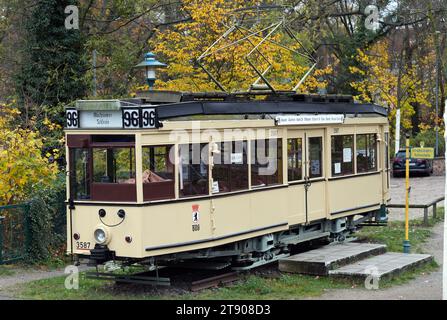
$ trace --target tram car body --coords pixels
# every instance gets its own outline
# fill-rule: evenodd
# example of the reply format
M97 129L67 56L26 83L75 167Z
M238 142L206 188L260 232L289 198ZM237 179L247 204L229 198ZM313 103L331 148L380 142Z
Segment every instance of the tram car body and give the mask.
M154 91L130 100L106 100L78 101L75 106L67 108L66 142L67 170L67 252L79 258L88 258L92 264L102 264L109 260L156 265L167 265L181 261L208 259L228 264L235 268L250 268L289 255L291 245L319 238L341 240L361 222L379 223L386 220L386 205L389 200L388 125L386 109L376 105L354 103L349 96L309 96L292 93L263 97L199 94Z

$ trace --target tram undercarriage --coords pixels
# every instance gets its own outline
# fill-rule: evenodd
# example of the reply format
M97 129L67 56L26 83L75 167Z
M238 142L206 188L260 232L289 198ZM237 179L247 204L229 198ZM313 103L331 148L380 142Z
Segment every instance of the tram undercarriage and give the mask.
M331 243L344 242L354 233L356 229L364 225L383 225L386 221L386 213L384 208L379 210L331 220L314 221L305 225L290 226L289 230L264 235L211 248L184 252L141 259L135 259L117 256L105 246L96 245L89 256L78 256L78 263L80 258L88 258L88 265L95 266L102 265L109 261L113 261L122 266L137 264L154 269L161 266L173 266L190 267L202 269L219 269L230 268L237 271L252 269L273 262L290 255L296 245L316 240Z

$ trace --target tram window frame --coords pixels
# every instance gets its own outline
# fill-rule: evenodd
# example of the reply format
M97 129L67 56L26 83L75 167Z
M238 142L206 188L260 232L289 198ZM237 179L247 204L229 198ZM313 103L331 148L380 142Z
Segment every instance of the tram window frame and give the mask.
M136 163L135 146L118 146L114 145L112 146L106 145L108 146L91 146L91 172L92 176L91 191L91 200L98 201L125 202L137 202L136 181ZM127 181L109 182L105 181L99 182L94 182L94 161L93 153L95 149L130 149L129 155L133 166L129 168L129 176ZM117 174L111 179L116 181L118 175Z
M363 134L356 134L356 173L363 173L374 172L378 170L377 155L378 157L377 146L378 148L377 137L377 133L367 133ZM364 150L365 155L359 151L359 145L364 142L365 146L363 152ZM374 153L371 156L371 151ZM362 156L362 159L359 157ZM364 141L360 140L364 139Z
M89 148L69 148L69 157L70 169L69 167L70 197L74 200L91 200L91 189L90 185L91 181L90 162L90 152ZM78 169L78 165L77 161L79 158L81 161L81 166L80 171L83 171L83 177L80 182L76 181L79 175L77 173ZM82 184L85 191L83 196L78 196L78 185ZM78 157L77 154L78 150L84 153L84 157L82 158Z
M143 198L144 201L158 200L171 199L175 198L175 165L171 158L173 154L171 150L174 150L175 145L142 145L142 170Z
M136 162L135 147L125 146L127 147L92 147L92 184L136 184ZM105 166L105 173L99 181L96 178L96 168L98 157L95 161L95 155L100 155L99 151L100 152L104 152L105 156L104 162ZM123 161L124 166L120 166L120 168L125 170L118 170L117 155L119 151L129 151L129 161ZM128 168L128 178L127 176L121 179L119 177L118 171L122 171L126 172ZM109 181L106 181L105 177L107 177ZM128 156L125 153L124 156Z
M303 138L299 137L295 138L287 138L287 173L288 181L290 182L303 180Z
M187 144L178 144L179 160L179 166L178 170L179 174L179 198L206 196L210 194L209 185L209 145L206 143L192 143ZM206 162L203 161L202 154L206 154ZM188 182L188 191L185 187L185 182ZM185 152L187 146L189 152ZM199 159L199 163L192 163L197 161ZM188 179L184 179L186 175ZM198 150L200 154L197 154ZM186 158L186 153L188 154ZM190 178L194 177L194 179Z
M70 149L83 148L88 150L88 160L85 164L85 168L88 172L89 178L88 185L90 189L90 195L89 199L72 199L76 200L105 201L112 202L137 202L136 179L136 157L134 136L129 134L123 135L97 135L83 134L79 135L73 134L67 134L67 145L69 149L68 160L71 164L72 158ZM126 154L131 157L132 169L127 169L127 178L133 178L129 183L116 183L100 182L94 181L93 151L97 149L117 149L115 148L132 149ZM70 190L72 187L73 179L70 182ZM72 192L69 196L74 196ZM72 165L69 166L71 171Z
M249 176L248 153L248 144L247 140L241 140L237 141L225 141L217 143L219 152L213 154L213 159L212 176L213 180L212 193L217 194L245 190L249 190Z
M323 152L324 148L323 137L321 136L311 136L307 138L307 153L308 153L306 161L309 161L308 171L308 175L310 179L318 179L324 177L324 160L323 156L324 156ZM311 146L315 145L311 140L315 140L318 141L319 148L316 150L311 150ZM314 159L312 152L317 150L318 159ZM314 169L318 168L318 173L314 173ZM318 167L315 165L318 164Z
M354 164L354 150L355 152L354 143L354 134L347 134L343 135L331 135L331 173L333 177L344 176L349 175L353 175L355 167ZM351 151L347 151L348 148ZM349 161L346 159L349 158Z
M251 155L250 167L251 173L251 188L259 188L266 187L274 185L279 185L283 183L283 171L282 142L282 138L272 138L268 139L259 139L250 141ZM262 175L258 173L260 169L266 169L267 171L272 170L269 167L272 156L269 151L274 149L270 147L272 140L276 140L276 169L274 174ZM261 163L258 161L257 152L258 146L261 141L263 141L264 151L260 154L264 157L270 158L266 163ZM265 151L267 145L267 154Z

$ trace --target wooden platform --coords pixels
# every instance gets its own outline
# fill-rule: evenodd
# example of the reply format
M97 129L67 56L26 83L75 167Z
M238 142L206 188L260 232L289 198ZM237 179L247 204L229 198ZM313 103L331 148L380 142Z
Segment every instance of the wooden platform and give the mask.
M297 273L316 275L327 275L329 271L348 264L374 255L378 255L386 252L386 246L381 244L357 243L350 242L348 243L329 245L285 258L279 260L279 270L284 272Z
M431 262L434 258L430 255L424 254L408 254L393 252L386 252L386 246L378 244L358 243L351 242L342 244L329 245L313 250L298 254L279 260L279 270L284 272L317 275L327 275L335 277L346 277L363 279L371 275L379 279L391 277L409 269Z
M427 254L408 254L392 252L389 252L381 255L372 257L329 271L329 276L350 277L361 278L363 279L371 275L375 276L378 280L396 275L404 271L432 261L433 257Z

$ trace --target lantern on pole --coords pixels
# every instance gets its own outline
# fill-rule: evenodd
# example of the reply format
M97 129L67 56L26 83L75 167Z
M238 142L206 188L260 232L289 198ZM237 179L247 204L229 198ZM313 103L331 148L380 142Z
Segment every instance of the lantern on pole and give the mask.
M134 67L139 68L145 68L145 74L147 83L149 86L149 90L152 90L156 79L156 69L161 68L167 67L167 65L159 61L155 58L155 54L151 52L147 52L145 55L145 59Z

